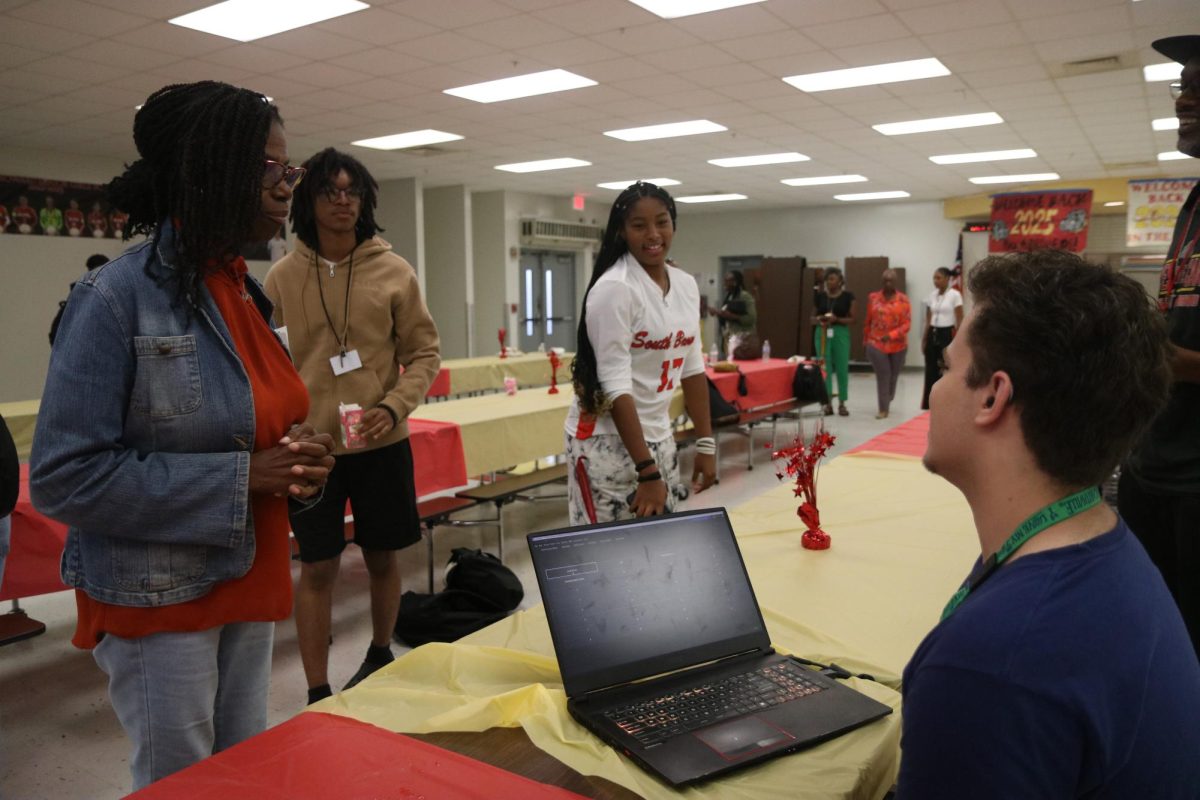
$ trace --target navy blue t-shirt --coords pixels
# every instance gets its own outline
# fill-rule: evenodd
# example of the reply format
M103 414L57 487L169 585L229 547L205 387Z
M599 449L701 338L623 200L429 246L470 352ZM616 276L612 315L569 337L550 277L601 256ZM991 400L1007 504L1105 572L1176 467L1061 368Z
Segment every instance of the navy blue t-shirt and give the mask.
M1178 611L1158 572L1122 520L1112 531L1082 544L1031 554L1001 567L923 640L903 675L903 730L897 800L936 798L1057 798L1200 798L1200 667Z

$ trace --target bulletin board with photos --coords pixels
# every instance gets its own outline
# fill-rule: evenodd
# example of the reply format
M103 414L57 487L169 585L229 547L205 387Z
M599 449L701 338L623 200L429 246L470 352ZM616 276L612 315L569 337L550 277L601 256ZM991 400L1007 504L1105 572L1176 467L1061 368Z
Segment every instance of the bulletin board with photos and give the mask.
M128 222L128 214L112 206L102 185L11 176L0 176L0 235L57 236L111 239L121 239Z

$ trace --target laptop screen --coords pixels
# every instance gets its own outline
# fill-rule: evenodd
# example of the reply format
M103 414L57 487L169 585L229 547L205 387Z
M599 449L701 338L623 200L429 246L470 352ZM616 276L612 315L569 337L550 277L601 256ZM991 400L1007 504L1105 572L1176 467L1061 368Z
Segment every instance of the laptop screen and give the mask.
M770 644L726 511L709 509L529 535L528 540L565 687L569 696L697 664Z

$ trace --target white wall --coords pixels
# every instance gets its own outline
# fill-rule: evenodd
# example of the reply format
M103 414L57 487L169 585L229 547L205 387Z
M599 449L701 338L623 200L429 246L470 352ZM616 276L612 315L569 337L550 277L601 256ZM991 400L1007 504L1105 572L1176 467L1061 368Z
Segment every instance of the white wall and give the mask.
M506 192L502 191L475 192L471 199L474 258L475 311L474 352L480 356L498 352L499 344L496 334L501 327L510 331L509 343L516 342L515 316L509 310L510 297L515 299L517 292L509 289L510 275L515 277L517 259L510 256L510 240L514 245L516 240L511 237L505 211Z
M937 267L953 265L961 222L944 219L941 202L847 204L842 206L741 212L729 210L700 212L684 204L679 205L677 230L670 255L681 268L699 276L703 292L706 276L718 274L720 257L753 254L783 257L802 255L810 261L836 261L841 265L847 256L888 256L891 266L906 268L907 293L914 304L914 323L909 339L908 365L924 364L920 351L921 321L920 299L932 288L932 274ZM865 313L865 297L859 304L860 313Z
M458 185L424 190L425 280L426 302L438 327L443 358L461 358L471 355L470 335L473 325L471 317L474 303L472 265L474 256L472 242L471 196L464 186Z

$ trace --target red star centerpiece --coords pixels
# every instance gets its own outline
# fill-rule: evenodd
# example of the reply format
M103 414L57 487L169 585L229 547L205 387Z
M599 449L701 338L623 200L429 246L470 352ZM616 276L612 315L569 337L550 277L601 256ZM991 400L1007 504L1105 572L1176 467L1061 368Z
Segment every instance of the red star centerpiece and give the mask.
M499 357L503 359L507 357L506 348L505 344L507 331L504 327L498 330L498 336L500 347L500 353Z
M782 469L777 471L777 478L783 481L786 477L795 481L794 495L802 500L797 509L797 514L805 524L806 530L801 539L802 546L807 549L818 550L829 549L832 538L821 529L816 490L816 475L820 460L833 445L837 437L818 426L811 441L806 443L801 435L792 444L773 453L773 458L784 463Z
M552 379L548 394L556 394L560 392L557 386L557 370L562 363L555 351L551 349L548 356L552 371Z

